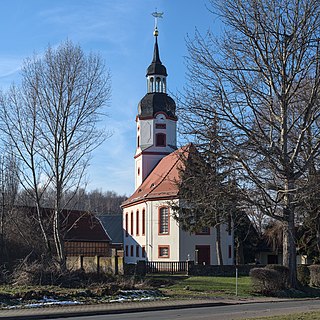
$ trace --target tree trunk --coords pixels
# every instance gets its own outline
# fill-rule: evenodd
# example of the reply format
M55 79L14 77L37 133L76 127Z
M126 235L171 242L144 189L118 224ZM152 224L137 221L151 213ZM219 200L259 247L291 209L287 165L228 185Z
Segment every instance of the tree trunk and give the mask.
M221 230L220 223L218 223L215 228L216 228L216 247L217 261L218 265L223 265L223 259L221 247Z
M295 237L294 214L293 212L287 212L288 221L284 221L283 236L283 265L289 268L289 286L294 289L297 285L297 274L296 267L297 269L296 260L296 254Z
M59 267L62 272L66 271L66 260L63 239L61 233L60 212L59 210L55 209L54 213L54 217L53 228L54 239Z
M236 263L237 265L241 265L244 264L244 258L243 247L242 243L239 239L235 241L236 245Z
M43 239L45 246L46 251L45 255L51 259L52 258L52 254L51 245L47 235L47 233L44 226L42 212L41 213L41 208L39 204L39 200L37 200L36 206L36 210L38 223L40 227Z

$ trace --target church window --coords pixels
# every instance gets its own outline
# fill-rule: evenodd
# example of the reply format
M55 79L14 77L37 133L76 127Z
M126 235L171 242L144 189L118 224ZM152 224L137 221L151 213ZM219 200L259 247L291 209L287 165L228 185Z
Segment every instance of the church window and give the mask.
M134 215L132 210L131 215L131 228L130 232L131 230L130 234L133 235L133 229L134 231L133 226L133 220L134 218L133 217Z
M139 177L140 174L140 167L138 167L138 168L137 172Z
M136 235L139 235L139 210L137 210L136 215Z
M142 214L142 235L145 235L145 230L146 222L145 218L146 219L145 213L145 209L143 209Z
M136 247L136 257L139 257L140 255L140 248L138 244Z
M145 250L145 246L142 246L142 257L145 258L146 254Z
M230 244L228 247L228 258L232 258L232 247Z
M125 218L125 234L127 238L128 236L128 213L126 213Z
M140 136L138 136L137 139L137 146L139 149L140 145Z
M165 147L166 145L166 135L163 133L157 133L156 136L156 146L161 147Z
M228 229L227 229L229 237L232 233L232 224L231 215L229 215L228 218Z
M134 247L132 244L130 247L130 254L132 258L134 254L133 255L134 251Z
M208 227L202 227L197 233L196 231L196 235L210 235L210 228Z
M169 208L167 207L163 207L159 209L159 234L169 234Z
M156 129L166 129L166 124L164 123L156 123Z
M159 258L169 258L170 249L168 245L165 246L163 245L159 246L158 247L158 254Z

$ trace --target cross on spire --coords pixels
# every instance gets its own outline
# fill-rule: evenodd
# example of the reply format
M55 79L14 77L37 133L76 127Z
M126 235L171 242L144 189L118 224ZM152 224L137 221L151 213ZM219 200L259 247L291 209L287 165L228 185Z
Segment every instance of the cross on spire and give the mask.
M158 22L158 18L163 18L163 14L165 13L161 12L157 12L157 8L156 11L152 13L152 15L155 19L154 37L155 35L157 38L158 34L158 27L157 29Z

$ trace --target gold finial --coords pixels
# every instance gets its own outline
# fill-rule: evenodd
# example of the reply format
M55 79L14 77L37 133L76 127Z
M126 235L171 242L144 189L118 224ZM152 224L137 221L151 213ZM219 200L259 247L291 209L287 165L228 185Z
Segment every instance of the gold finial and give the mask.
M158 18L163 18L163 14L165 13L161 12L157 12L157 8L156 11L152 13L152 15L155 19L155 25L153 34L156 38L157 37L159 33L158 30L157 26L158 24Z

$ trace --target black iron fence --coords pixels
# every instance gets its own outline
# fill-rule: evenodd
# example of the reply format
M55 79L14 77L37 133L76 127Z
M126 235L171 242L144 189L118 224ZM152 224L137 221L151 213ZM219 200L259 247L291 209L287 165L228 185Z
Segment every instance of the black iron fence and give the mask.
M149 274L161 273L180 274L187 274L188 272L188 261L183 261L163 262L157 262L147 261L146 264L146 273Z
M137 264L124 264L124 273L133 275L134 274L138 275L143 276L147 274L179 274L183 275L206 276L234 276L237 268L238 270L238 274L242 276L247 276L252 268L260 267L264 267L264 265L226 265L222 266L214 265L200 265L196 264L192 261L159 262L149 261L138 261Z

